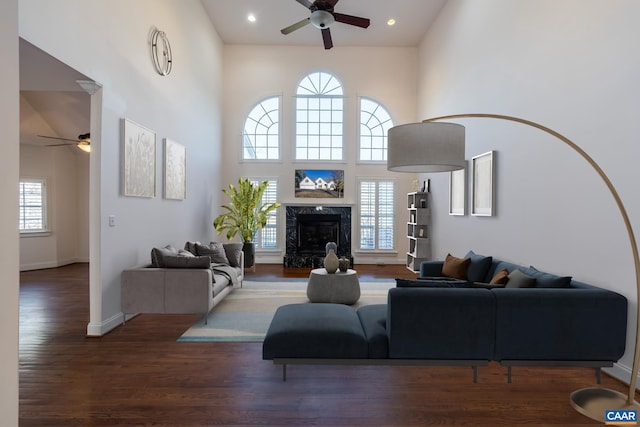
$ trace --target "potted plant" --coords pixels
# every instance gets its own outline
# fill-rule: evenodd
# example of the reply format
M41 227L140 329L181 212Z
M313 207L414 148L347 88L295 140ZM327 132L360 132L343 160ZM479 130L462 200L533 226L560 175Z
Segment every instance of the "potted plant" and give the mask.
M227 231L226 238L231 241L239 232L243 243L243 250L245 254L245 267L253 267L255 249L252 241L258 229L262 228L266 225L268 218L268 213L282 205L276 202L267 204L261 203L264 192L268 186L268 181L264 181L258 184L254 184L247 178L239 178L237 186L230 184L228 189L222 190L230 200L230 204L220 206L226 211L214 219L213 224L217 234Z

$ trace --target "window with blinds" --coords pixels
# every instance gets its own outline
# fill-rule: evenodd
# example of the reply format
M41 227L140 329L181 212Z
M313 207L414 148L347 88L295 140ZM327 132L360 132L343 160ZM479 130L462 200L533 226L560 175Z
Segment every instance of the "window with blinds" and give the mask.
M46 212L46 184L45 180L19 180L19 229L21 233L25 233L44 232L48 231Z
M360 206L360 249L367 250L389 250L394 249L394 204L395 182L388 180L361 180L359 188Z
M266 225L255 234L253 242L258 249L273 249L277 248L277 209L268 213L268 219ZM277 190L278 180L266 178L261 179L257 178L252 178L251 181L254 184L258 184L266 180L270 182L262 196L262 204L268 204L277 202Z

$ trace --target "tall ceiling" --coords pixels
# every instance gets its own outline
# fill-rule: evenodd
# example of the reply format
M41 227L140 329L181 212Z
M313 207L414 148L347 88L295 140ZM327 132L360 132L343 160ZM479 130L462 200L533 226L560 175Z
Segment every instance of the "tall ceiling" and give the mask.
M281 29L309 17L311 11L295 0L201 0L224 44L292 45L309 45L323 49L321 31L312 25L308 25L287 35L280 34ZM340 0L335 6L335 12L368 18L372 21L368 29L364 29L336 22L331 26L331 30L334 46L413 47L418 45L447 0ZM250 22L247 18L250 13L255 17L255 22ZM395 25L391 26L387 25L389 19L395 19Z
M36 145L48 145L55 141L38 138L39 133L72 139L89 130L89 97L75 81L88 78L22 39L20 43L20 72L22 113L21 122L21 142ZM323 50L321 31L310 24L285 36L279 30L310 16L310 10L295 0L201 0L214 26L225 44L282 45L304 45ZM336 22L331 27L334 46L411 47L417 46L430 26L437 17L447 0L339 0L335 6L335 11L344 14L364 17L371 19L371 25L366 29ZM256 17L255 22L247 20L249 13ZM387 25L389 18L397 22L392 26Z

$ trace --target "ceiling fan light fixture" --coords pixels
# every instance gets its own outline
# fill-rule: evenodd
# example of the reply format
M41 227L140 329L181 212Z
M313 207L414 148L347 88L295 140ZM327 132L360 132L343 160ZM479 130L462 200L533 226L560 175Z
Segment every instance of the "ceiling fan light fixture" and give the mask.
M78 141L77 147L83 151L87 153L90 153L91 151L91 146L88 140L84 140L79 142Z
M316 28L321 29L325 29L330 27L335 21L333 14L327 11L323 10L317 10L312 12L310 17L310 21Z

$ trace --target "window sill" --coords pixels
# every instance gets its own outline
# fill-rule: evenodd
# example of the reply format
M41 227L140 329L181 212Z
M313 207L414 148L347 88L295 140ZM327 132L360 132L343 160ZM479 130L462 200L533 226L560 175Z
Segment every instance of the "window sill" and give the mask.
M48 231L40 231L38 232L20 232L20 238L43 237L49 237L52 233Z
M276 255L281 254L282 254L282 249L278 248L268 249L260 249L256 248L255 251L256 254Z
M357 250L353 252L355 253L353 254L363 255L380 255L393 256L397 256L398 254L397 250Z

